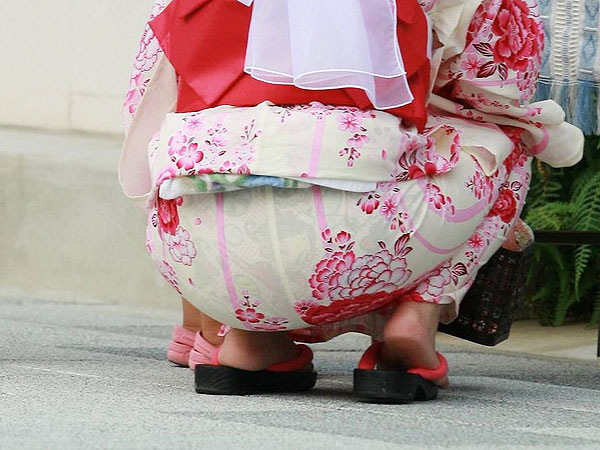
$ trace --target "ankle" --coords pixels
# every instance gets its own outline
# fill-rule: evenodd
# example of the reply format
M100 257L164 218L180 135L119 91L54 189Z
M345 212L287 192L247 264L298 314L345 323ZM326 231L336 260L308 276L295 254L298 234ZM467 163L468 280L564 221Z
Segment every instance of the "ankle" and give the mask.
M198 310L190 303L182 297L182 310L183 314L182 327L190 331L197 332L202 332L202 313Z
M401 303L396 309L384 327L384 345L381 360L381 367L407 369L416 367L429 368L436 368L439 364L435 350L435 340L439 318L440 307L436 305L423 303Z

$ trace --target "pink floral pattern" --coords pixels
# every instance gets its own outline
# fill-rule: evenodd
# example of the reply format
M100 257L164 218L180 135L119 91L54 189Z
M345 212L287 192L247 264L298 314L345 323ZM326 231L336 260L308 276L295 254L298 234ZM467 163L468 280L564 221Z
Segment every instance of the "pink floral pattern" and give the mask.
M173 235L175 235L179 226L179 220L178 207L182 205L183 199L179 198L174 200L165 200L160 197L157 201L157 211L158 225L162 233Z
M375 191L364 194L359 200L357 204L365 214L371 215L378 210L381 218L390 223L390 229L406 233L412 232L409 225L409 215L401 206L402 196L397 182L407 181L449 172L458 162L460 147L460 135L454 127L443 126L439 128L452 138L449 158L437 153L434 139L430 135L404 134L401 146L404 150L397 163L395 171L390 176L395 181L378 183ZM437 210L447 215L453 215L455 210L451 198L443 195L437 186L428 183L427 188L428 194L427 198ZM382 152L382 158L387 158L386 153Z
M163 240L167 245L172 258L176 262L187 266L191 266L194 260L197 255L197 251L195 245L191 239L190 233L185 229L179 225L175 234L163 234Z
M396 182L377 183L377 190L363 195L359 200L357 204L365 214L372 215L375 211L379 211L379 217L390 223L390 229L395 231L397 230L404 234L412 232L409 225L409 213L401 207L402 196L399 188Z
M347 146L339 151L340 157L346 158L348 167L353 167L356 161L362 156L360 151L369 140L368 131L363 125L363 121L365 117L375 118L374 111L363 111L356 108L344 108L347 109L338 115L338 130L351 133L351 136L347 141Z
M133 72L130 78L129 89L126 94L123 110L123 120L126 124L130 123L138 108L145 93L150 80L150 73L155 66L159 58L162 53L162 49L149 24L149 22L159 15L166 7L166 0L158 0L155 5L151 13L150 18L143 33L135 59Z
M316 166L326 161L360 176L367 162L385 163L384 177L370 193L342 192L332 189L292 189L270 201L256 189L222 195L221 211L211 195L193 195L172 189L158 190L166 181L212 170L229 174L245 174L257 159L254 140L262 131L255 121L234 121L202 113L186 115L166 143L162 141L153 171L156 187L149 217L147 247L162 276L181 294L196 300L198 306L208 294L217 319L237 328L266 331L298 330L294 336L307 340L322 340L347 331L378 332L398 300L440 302L447 313L473 281L479 267L500 245L520 213L529 181L529 155L522 129L493 125L494 131L502 130L515 146L494 175L487 176L472 156L460 151L461 137L466 141L477 122L527 124L542 112L539 108L519 108L519 96L526 98L535 78L542 41L528 43L539 36L539 21L532 8L522 9L534 0L484 0L470 25L466 50L442 64L442 74L436 92L445 103L435 105L428 128L420 135L400 124L401 138L397 140L399 149L374 143L380 142L371 114L351 108L340 108L317 104L272 108L271 122L293 124L299 111L315 116L317 128L342 138L327 159L313 149L311 163L321 156ZM261 213L272 206L277 226L265 231ZM283 252L273 252L273 232L285 246ZM424 8L442 8L442 2L421 0ZM307 133L303 142L313 143L316 134ZM503 115L501 122L492 120L494 114ZM515 37L506 33L516 27ZM177 199L159 199L160 194ZM212 230L219 230L218 240Z
M267 318L265 316L260 310L261 302L257 299L252 299L248 291L245 290L241 299L237 299L235 312L237 320L258 331L281 331L286 330L289 320L285 318L276 316Z
M453 265L451 259L439 265L426 275L424 281L419 284L413 291L417 293L422 297L426 295L430 297L434 302L439 302L447 286L451 283L458 285L460 277L467 275L467 268L462 262L458 262Z
M446 126L441 126L440 129L447 135L452 136L452 143L450 147L450 157L448 158L438 153L436 149L435 141L431 135L406 135L401 145L406 149L399 160L397 170L393 175L394 180L399 181L405 181L420 178L426 176L438 175L448 172L455 166L458 161L460 153L460 135L454 127Z
M494 183L492 177L486 176L478 165L476 170L474 174L465 184L468 189L473 193L474 197L480 200L485 199L486 201L491 202L494 194Z
M535 84L539 75L544 44L543 26L539 18L533 16L535 9L530 6L531 0L485 0L479 7L470 25L467 38L468 46L458 60L448 66L445 76L451 80L485 80L488 84L501 86L507 83L516 84L521 93L521 100L527 100L535 93ZM469 99L474 105L484 103L485 99L478 95ZM456 95L462 97L458 91Z
M252 120L250 124L244 127L240 144L232 148L228 148L229 140L229 131L221 122L212 127L207 127L203 118L199 115L188 116L182 129L176 131L169 137L167 151L174 166L160 181L161 183L167 179L179 176L189 176L214 173L216 167L220 173L233 174L249 174L250 170L248 166L255 158L255 148L253 142L262 134L262 130L256 130L256 121Z
M325 250L330 255L317 263L314 273L309 280L314 300L303 300L294 304L298 314L310 323L327 322L345 317L353 317L378 308L389 301L390 295L398 290L411 277L412 271L407 267L406 256L414 249L406 245L410 237L407 233L399 238L395 244L393 251L389 250L384 242L379 243L380 251L374 254L357 257L353 249L355 244L350 233L341 230L334 238L327 228L322 234Z
M161 261L155 260L155 264L163 278L181 295L182 295L179 285L179 280L176 272L173 268L167 261L163 260Z
M349 233L342 231L332 238L331 232L328 228L323 233L325 249L330 255L316 264L315 271L308 282L312 287L313 298L321 301L326 300L333 301L346 298L355 298L364 294L375 294L381 292L393 292L411 276L412 272L407 266L405 257L411 252L413 248L405 246L410 236L404 235L396 243L393 252L389 251L384 243L380 242L380 251L372 255L365 255L358 257L352 250L355 244Z
M435 210L440 212L446 217L455 215L455 208L452 201L451 197L444 194L441 189L438 185L432 182L428 182L426 186L426 200L432 205Z

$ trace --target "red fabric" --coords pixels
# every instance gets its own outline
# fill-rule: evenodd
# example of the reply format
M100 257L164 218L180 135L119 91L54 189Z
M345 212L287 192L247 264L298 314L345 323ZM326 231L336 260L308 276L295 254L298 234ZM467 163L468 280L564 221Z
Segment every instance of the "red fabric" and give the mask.
M306 369L307 366L312 363L313 359L313 352L308 346L301 344L295 346L298 350L298 356L291 360L276 364L271 366L266 369L271 372L284 373L294 372Z
M441 353L436 352L437 357L440 365L435 369L419 368L415 368L407 370L407 373L420 376L426 380L434 382L441 380L448 375L449 369L447 361ZM374 370L380 359L384 344L383 342L377 342L367 349L360 361L358 367L361 370Z
M253 106L267 100L277 104L304 104L314 101L337 106L355 106L362 109L375 109L363 90L355 89L341 89L317 91L304 90L291 86L269 84L254 79L243 71L252 9L235 0L174 0L150 25L179 77L178 112L192 112L220 105ZM422 131L427 119L426 101L429 85L430 68L427 52L428 26L425 14L415 0L398 0L398 36L410 87L415 99L410 105L385 111L411 121Z

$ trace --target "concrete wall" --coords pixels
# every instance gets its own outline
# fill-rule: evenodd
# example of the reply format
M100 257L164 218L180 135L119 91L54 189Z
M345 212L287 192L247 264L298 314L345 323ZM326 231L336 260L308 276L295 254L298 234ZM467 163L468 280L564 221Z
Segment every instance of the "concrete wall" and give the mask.
M162 278L153 265L145 248L145 232L146 220L144 211L125 198L118 183L116 170L121 142L119 138L73 133L44 132L0 127L0 208L2 215L0 222L0 297L31 298L52 301L99 301L105 303L137 304L176 308L181 304L176 293Z
M71 129L109 133L121 133L120 110L132 62L140 36L153 5L153 0L0 0L0 120L0 125L12 125L62 130Z

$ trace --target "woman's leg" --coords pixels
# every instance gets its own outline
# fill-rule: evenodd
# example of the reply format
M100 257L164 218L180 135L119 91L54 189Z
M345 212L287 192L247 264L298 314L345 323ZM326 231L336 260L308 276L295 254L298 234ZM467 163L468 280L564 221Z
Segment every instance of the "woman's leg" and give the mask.
M195 332L202 332L203 328L202 326L203 314L184 298L182 296L182 303L183 321L182 326L186 329Z
M408 301L399 304L387 322L384 329L384 344L381 363L379 365L381 369L399 369L422 368L435 369L440 365L436 353L435 340L442 306L436 304ZM443 387L447 387L449 383L447 377L436 383Z
M211 344L215 346L220 346L223 342L223 338L218 335L221 328L222 324L212 319L201 312L190 303L186 299L182 297L183 319L183 327L194 332L200 332L204 338Z

